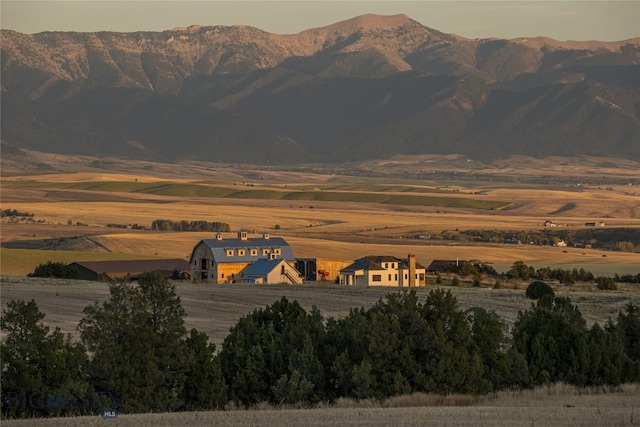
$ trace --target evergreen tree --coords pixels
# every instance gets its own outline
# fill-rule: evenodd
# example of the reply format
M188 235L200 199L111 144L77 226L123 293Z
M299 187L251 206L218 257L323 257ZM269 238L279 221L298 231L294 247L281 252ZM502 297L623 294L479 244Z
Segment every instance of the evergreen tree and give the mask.
M291 302L283 297L271 305L241 318L224 341L220 355L224 378L229 387L230 398L237 403L248 406L261 401L267 401L278 404L283 402L307 404L324 399L324 377L323 366L319 361L318 343L320 335L324 333L321 320L307 313L297 301ZM287 392L287 387L293 388Z
M92 354L90 378L96 389L109 391L118 394L118 409L123 412L172 411L193 404L192 400L186 401L185 386L188 380L194 381L193 375L203 375L194 370L196 354L201 351L203 336L191 333L192 342L187 343L187 332L184 324L185 312L176 293L175 286L160 274L148 273L140 278L137 286L124 283L110 285L110 299L100 304L96 303L83 309L84 316L79 325L82 341ZM204 367L215 369L214 365L208 365ZM221 388L223 383L217 383Z
M483 368L484 378L488 383L484 386L490 391L502 389L507 383L510 373L508 356L502 349L503 344L505 339L504 334L504 326L498 315L492 311L488 311L483 308L475 307L469 310L469 317L471 324L471 329L474 343L483 364Z
M539 300L537 305L525 312L519 312L513 331L513 348L524 357L528 365L528 369L534 384L539 385L559 381L565 381L582 387L587 384L586 372L588 371L589 359L585 322L577 308L572 305L568 298L557 298L552 302L551 297L547 295Z
M90 401L93 396L85 374L86 357L84 349L80 344L73 342L69 335L65 335L57 328L50 332L50 328L41 323L45 316L39 310L34 300L28 302L20 301L9 301L0 320L0 328L7 333L5 342L0 344L0 355L2 362L1 394L2 398L2 416L8 418L21 417L66 415L87 413L95 409Z
M29 277L47 277L56 278L79 279L79 273L77 269L62 262L47 261L47 262L39 264L34 270L33 272L28 274Z
M221 408L227 401L227 387L224 382L220 360L215 354L216 346L208 342L207 334L192 328L186 340L186 344L188 355L186 378L184 389L184 409L189 411L200 410L212 410Z

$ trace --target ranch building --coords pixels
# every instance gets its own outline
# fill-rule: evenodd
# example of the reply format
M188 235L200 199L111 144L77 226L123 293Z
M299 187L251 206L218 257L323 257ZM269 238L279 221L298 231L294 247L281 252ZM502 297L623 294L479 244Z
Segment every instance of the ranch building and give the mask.
M177 279L190 279L190 264L185 259L153 259L149 260L93 261L79 261L69 264L78 271L80 279L85 280L97 281L136 280L140 275L150 272L159 273L168 278Z
M240 280L242 283L265 284L302 284L303 279L299 272L283 259L273 259L261 258L256 261L245 269L240 274Z
M426 286L425 268L416 262L415 255L410 254L407 259L402 259L391 256L367 256L359 259L354 262L340 271L340 283L350 286L384 286L405 287Z
M340 271L350 265L353 261L336 260L317 258L296 258L296 269L301 273L305 280L330 283L339 283L340 277Z
M225 238L221 233L217 233L214 238L201 240L193 249L190 259L191 277L195 280L220 284L237 282L241 281L243 271L260 259L275 260L283 260L288 263L291 268L295 270L295 260L292 249L283 238L272 237L266 232L260 237L249 237L246 230L239 230L236 238ZM291 276L298 277L300 273L296 273Z

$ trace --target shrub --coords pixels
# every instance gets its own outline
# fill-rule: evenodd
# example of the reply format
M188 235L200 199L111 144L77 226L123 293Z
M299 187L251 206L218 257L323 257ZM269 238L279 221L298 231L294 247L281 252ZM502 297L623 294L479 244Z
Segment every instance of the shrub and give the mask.
M600 276L596 278L597 288L603 290L617 290L617 286L615 278L611 277L604 276Z
M526 290L526 294L527 298L534 299L536 300L541 298L546 295L550 295L553 298L555 295L553 289L548 285L544 282L540 281L534 281L528 286Z
M40 264L37 266L33 272L28 274L28 277L49 277L58 278L75 279L79 279L79 274L78 270L68 265L61 262L57 262L47 261L46 263Z

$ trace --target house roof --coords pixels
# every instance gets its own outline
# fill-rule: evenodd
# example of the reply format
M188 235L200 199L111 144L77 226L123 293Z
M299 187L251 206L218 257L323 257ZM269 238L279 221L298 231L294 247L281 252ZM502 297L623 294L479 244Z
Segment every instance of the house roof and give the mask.
M262 237L259 238L249 238L243 239L237 238L215 239L204 239L200 241L196 247L203 243L209 247L216 262L221 263L254 262L266 256L262 253L262 249L269 249L270 253L273 253L273 249L279 248L281 252L276 258L290 261L296 261L292 250L289 245L283 238L275 237L266 238ZM245 249L245 255L239 255L238 249ZM257 254L251 255L250 249L258 249ZM233 255L226 255L229 249L233 250Z
M427 269L427 270L432 271L442 271L446 270L449 266L454 266L462 264L469 262L465 260L433 260Z
M376 270L387 270L382 267L382 263L397 262L399 269L409 269L408 260L398 258L391 256L375 256L371 255L359 259L348 266L340 270L346 272L362 270L367 270L371 271ZM424 269L424 266L416 262L416 269Z
M246 277L267 276L270 273L282 263L285 261L281 259L276 259L272 260L264 258L261 258L256 261L250 266L246 268L243 272L243 276Z
M182 271L190 271L190 266L189 262L183 259L153 259L149 260L131 260L109 261L79 261L69 264L81 266L98 274L119 273L127 272L132 274L135 273L155 271L171 271L175 270Z

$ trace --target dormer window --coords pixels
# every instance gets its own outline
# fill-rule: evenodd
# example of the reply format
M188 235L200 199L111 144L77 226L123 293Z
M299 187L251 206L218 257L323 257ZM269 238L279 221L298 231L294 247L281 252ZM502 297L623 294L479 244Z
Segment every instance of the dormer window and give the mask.
M279 255L281 254L281 249L279 248L274 248L273 251L274 254Z
M256 249L251 249L250 251L250 255L253 256L257 256L258 254L258 250Z
M247 239L247 231L245 230L239 230L238 233L238 238L241 240L246 241Z
M223 240L222 235L221 233L216 233L215 237L217 241L218 240L219 241Z
M238 256L245 256L245 249L238 249Z
M227 256L233 256L234 254L234 250L232 249L226 249L226 251L225 251Z
M266 240L268 240L270 237L269 233L265 232L263 234L263 238Z
M262 255L268 255L270 252L271 251L267 248L263 248L262 251Z

